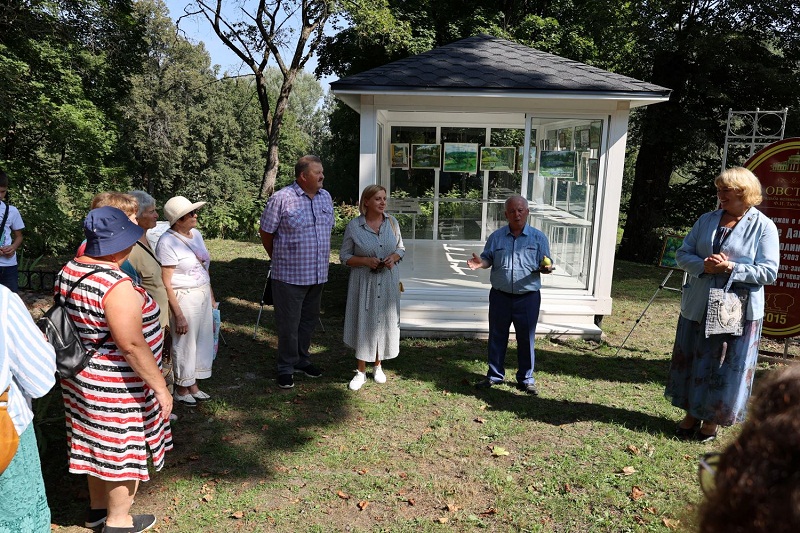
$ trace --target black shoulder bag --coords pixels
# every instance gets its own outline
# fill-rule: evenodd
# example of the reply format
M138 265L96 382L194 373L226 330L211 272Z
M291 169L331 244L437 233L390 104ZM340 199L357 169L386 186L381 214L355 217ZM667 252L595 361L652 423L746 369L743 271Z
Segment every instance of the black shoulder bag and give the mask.
M66 296L62 296L60 290L55 296L54 305L37 322L38 327L42 330L50 344L55 348L57 372L61 378L72 378L83 370L88 364L91 358L96 352L110 337L110 332L98 342L94 343L89 349L83 344L76 326L69 314L65 305L75 288L86 278L97 273L112 270L110 269L98 269L87 273L80 277L70 288Z

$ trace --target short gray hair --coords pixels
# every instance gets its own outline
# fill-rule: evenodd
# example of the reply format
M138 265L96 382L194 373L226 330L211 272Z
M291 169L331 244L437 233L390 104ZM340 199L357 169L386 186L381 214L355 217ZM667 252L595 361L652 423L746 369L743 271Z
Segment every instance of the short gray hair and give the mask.
M151 195L144 191L140 190L131 190L128 194L134 197L138 201L138 206L137 217L141 215L145 210L151 207L155 206L155 199Z
M520 201L524 203L525 207L528 207L528 200L521 195L519 194L513 194L506 199L503 207L507 209L512 202Z

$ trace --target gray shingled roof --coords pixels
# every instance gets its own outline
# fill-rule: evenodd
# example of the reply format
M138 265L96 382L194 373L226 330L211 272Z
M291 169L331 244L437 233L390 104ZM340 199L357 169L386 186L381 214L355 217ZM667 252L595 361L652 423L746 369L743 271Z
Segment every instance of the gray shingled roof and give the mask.
M486 92L588 92L641 94L645 93L669 96L670 89L617 74L489 35L478 35L439 47L422 54L402 59L331 83L333 91L359 91L369 93L394 91L451 92L477 91Z

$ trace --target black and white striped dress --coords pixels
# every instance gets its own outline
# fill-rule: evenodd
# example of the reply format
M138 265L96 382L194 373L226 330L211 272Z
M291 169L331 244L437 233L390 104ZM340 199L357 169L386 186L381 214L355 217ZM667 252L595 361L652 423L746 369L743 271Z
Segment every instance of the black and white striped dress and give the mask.
M69 459L69 472L77 474L88 474L107 481L149 480L147 462L149 454L157 471L163 467L165 452L172 449L171 426L161 418L159 405L153 392L133 370L110 337L99 349L86 368L73 378L61 380L62 396L65 404ZM120 283L131 283L129 276L117 268L109 271L98 272L84 279L74 291L67 305L69 313L76 323L85 345L103 339L109 330L104 311L104 298L108 291ZM160 326L158 305L141 287L133 286L145 298L142 308L144 336L160 369L163 334ZM63 269L56 287L64 296L73 282L89 271L103 269L109 266L83 263L72 260Z

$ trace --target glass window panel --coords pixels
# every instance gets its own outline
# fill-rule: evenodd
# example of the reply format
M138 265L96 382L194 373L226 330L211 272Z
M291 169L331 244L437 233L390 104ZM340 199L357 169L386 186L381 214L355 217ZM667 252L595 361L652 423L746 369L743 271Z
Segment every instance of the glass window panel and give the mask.
M440 197L456 198L467 198L480 199L482 194L482 180L480 175L476 174L463 173L441 172L439 178L439 193Z
M482 146L485 145L486 129L484 128L463 128L443 127L441 130L441 142L458 143L476 143Z
M528 193L533 202L531 210L531 224L540 229L548 236L555 264L559 264L560 276L544 278L542 283L564 287L588 288L593 228L595 223L595 205L603 121L565 118L534 118L531 125L539 134L537 159L538 165L530 164L528 184Z
M524 140L524 128L492 128L490 131L490 146L495 147L513 147L517 150L516 155L515 169L512 171L505 170L499 171L488 171L488 198L506 199L510 194L520 193L521 189L522 176L521 172Z
M435 181L435 170L431 169L405 169L393 168L390 172L390 197L395 198L432 198Z
M432 198L435 181L435 169L411 169L391 168L390 173L390 197L397 198ZM436 144L436 128L428 126L392 126L391 131L391 143L421 144Z

